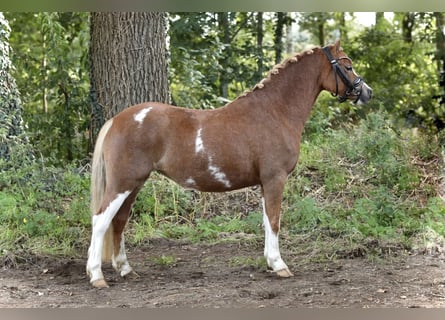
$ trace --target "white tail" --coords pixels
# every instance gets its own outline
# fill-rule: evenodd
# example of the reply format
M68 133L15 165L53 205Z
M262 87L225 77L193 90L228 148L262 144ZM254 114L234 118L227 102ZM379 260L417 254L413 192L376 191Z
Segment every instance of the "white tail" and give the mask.
M91 184L91 209L92 215L98 214L101 207L102 201L106 186L106 171L103 154L103 145L104 139L112 124L113 120L111 119L104 124L99 133L95 146L92 163ZM102 256L102 260L106 262L110 261L114 250L113 231L113 227L111 223L104 237Z

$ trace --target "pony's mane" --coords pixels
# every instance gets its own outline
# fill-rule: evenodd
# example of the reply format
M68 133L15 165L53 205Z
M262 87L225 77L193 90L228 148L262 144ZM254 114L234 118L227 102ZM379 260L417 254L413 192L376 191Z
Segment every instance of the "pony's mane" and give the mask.
M237 98L243 97L257 90L264 88L271 80L273 75L278 75L281 71L285 69L290 65L298 62L306 56L311 55L316 51L321 49L317 47L315 48L309 49L299 53L287 58L283 62L276 65L270 70L265 78L264 78L251 89L246 91Z

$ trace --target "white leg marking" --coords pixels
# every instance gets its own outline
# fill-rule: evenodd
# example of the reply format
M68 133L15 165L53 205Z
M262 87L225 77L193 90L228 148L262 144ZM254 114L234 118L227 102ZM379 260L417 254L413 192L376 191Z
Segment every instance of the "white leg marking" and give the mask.
M204 147L202 137L202 128L201 128L199 129L198 129L196 138L195 143L195 152L196 154L202 151L204 151Z
M144 120L147 115L153 108L154 107L149 107L141 110L137 113L133 115L134 120L139 123L138 127L141 127Z
M121 235L120 250L118 255L116 258L113 254L112 259L112 264L114 268L117 272L120 272L120 275L123 277L128 274L132 272L132 268L129 264L126 254L125 249L125 245L124 234Z
M265 201L262 197L263 211L263 222L265 230L265 240L264 255L266 258L268 265L273 271L277 271L289 268L287 266L284 262L281 257L279 249L279 245L278 234L273 233L266 211Z
M92 232L91 243L88 252L89 252L89 256L87 264L87 271L90 276L90 283L103 278L101 267L102 250L103 246L104 236L112 220L123 203L128 196L132 191L126 191L118 195L101 214L95 215L92 218L92 225L93 229Z

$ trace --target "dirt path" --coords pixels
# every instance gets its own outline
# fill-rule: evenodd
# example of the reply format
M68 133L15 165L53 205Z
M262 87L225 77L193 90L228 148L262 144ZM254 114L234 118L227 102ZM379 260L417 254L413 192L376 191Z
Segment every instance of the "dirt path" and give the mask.
M85 259L34 258L26 264L20 264L14 268L2 268L0 275L0 307L170 307L174 306L193 307L251 307L256 308L269 307L445 307L445 263L443 256L419 255L408 255L391 259L391 263L384 261L373 262L364 258L346 259L320 263L310 263L291 267L296 276L289 279L279 279L259 264L253 263L263 250L256 244L224 243L212 245L200 245L159 239L150 240L150 244L129 251L129 259L140 276L122 279L115 274L110 266L103 269L110 285L109 289L93 289L85 276Z

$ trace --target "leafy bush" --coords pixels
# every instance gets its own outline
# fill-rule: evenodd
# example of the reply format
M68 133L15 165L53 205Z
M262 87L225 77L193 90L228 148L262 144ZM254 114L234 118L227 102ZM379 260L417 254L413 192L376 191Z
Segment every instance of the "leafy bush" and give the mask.
M371 238L405 242L414 246L414 241L420 239L422 234L428 230L432 230L441 237L445 237L443 221L445 213L445 203L437 196L440 178L440 143L432 143L432 136L424 136L409 130L394 131L387 115L383 112L369 114L358 126L340 130L327 130L322 134L314 135L302 143L300 161L285 192L284 223L289 232L297 234L303 232L325 232L332 235L354 234L362 239Z
M90 223L89 203L89 182L88 175L71 166L64 169L58 169L50 167L46 167L41 163L36 161L17 168L11 168L2 171L0 182L4 187L0 192L0 242L3 250L2 255L7 250L25 249L32 252L44 253L45 252L69 254L74 254L80 249L85 249L86 240L89 236L87 229Z

